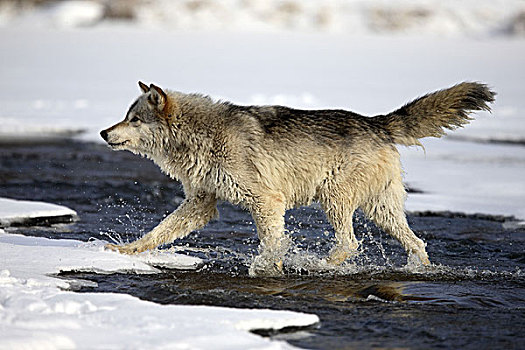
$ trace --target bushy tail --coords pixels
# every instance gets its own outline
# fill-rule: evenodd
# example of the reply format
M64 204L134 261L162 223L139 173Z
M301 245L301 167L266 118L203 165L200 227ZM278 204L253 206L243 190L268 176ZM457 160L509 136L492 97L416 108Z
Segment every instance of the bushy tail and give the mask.
M466 124L473 119L468 115L472 112L483 110L490 111L489 103L494 102L496 93L490 90L485 84L470 82L464 82L450 88L431 93L415 100L387 115L373 117L374 121L381 125L388 132L394 143L404 145L421 145L418 139L426 137L440 137L445 134L445 129L453 130Z

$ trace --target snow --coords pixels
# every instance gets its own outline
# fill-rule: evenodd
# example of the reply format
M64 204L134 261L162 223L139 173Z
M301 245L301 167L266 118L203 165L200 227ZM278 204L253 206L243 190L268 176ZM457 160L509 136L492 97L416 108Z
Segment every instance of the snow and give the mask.
M51 276L61 271L91 271L99 273L127 272L146 273L156 273L156 269L137 258L103 250L102 242L82 242L71 240L55 240L4 233L0 231L0 349L24 349L105 348L118 349L141 348L190 348L245 349L249 348L268 349L290 348L286 343L276 342L251 334L249 330L262 329L279 329L290 326L308 326L319 322L318 316L286 311L234 309L216 307L160 305L122 294L90 293L77 294L66 289L90 282L59 279ZM171 254L170 260L176 260L180 267L195 268L195 258L180 259L181 255ZM148 264L155 259L148 257ZM166 263L167 255L162 261Z
M20 8L9 2L0 3L0 25L52 26L61 28L93 26L107 24L106 18L120 12L142 28L161 28L167 30L200 31L265 32L299 31L357 35L381 33L423 33L428 35L465 36L523 35L525 31L524 19L525 5L522 0L464 0L460 2L456 0L398 0L394 1L376 0L255 0L246 1L230 0L206 1L182 0L177 1L167 0L115 2L106 1L105 6L99 1L86 1L58 1L47 6Z
M525 147L502 144L474 143L453 140L439 140L433 139L425 141L425 150L401 148L401 155L404 167L407 172L405 179L412 187L426 192L409 194L405 207L410 211L447 211L471 214L483 214L507 216L512 215L519 219L525 218L525 182L523 176L525 169Z
M155 273L159 271L153 266L177 269L195 269L203 263L200 258L164 252L148 252L133 256L124 255L104 250L103 245L107 242L99 241L84 242L73 240L54 240L38 237L29 237L11 234L0 236L0 243L12 245L2 258L8 260L16 260L17 255L23 257L27 263L37 264L46 271L35 269L24 273L25 279L30 272L37 277L50 271L90 271L104 273L128 272L145 273ZM32 247L31 251L36 255L29 259L24 252L27 247ZM48 256L45 262L41 261L41 256ZM60 287L67 288L68 284L64 282ZM22 263L22 268L27 268Z
M63 216L73 218L78 215L75 211L63 206L48 203L33 201L25 201L6 198L0 198L0 227L6 227L15 224L21 224L25 222L29 219L61 217Z
M51 21L60 27L78 27L91 25L99 21L103 18L104 10L103 4L91 1L78 1L75 0L71 1L65 1L54 4L47 9Z

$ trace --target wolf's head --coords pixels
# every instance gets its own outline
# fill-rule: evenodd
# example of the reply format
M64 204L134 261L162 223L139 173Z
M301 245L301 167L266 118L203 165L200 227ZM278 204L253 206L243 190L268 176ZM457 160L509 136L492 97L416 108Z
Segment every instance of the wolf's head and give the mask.
M169 99L167 94L159 87L152 84L149 86L141 82L138 83L142 93L129 108L124 120L100 132L101 136L113 150L125 150L149 156L153 155L156 149L158 149L167 138L169 130L169 119L171 116L173 106L169 106Z

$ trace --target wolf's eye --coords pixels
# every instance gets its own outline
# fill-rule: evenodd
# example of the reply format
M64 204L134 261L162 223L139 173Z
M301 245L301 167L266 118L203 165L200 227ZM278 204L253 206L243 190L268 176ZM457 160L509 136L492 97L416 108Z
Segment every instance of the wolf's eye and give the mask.
M130 121L131 123L135 123L140 121L140 119L136 116L134 116Z

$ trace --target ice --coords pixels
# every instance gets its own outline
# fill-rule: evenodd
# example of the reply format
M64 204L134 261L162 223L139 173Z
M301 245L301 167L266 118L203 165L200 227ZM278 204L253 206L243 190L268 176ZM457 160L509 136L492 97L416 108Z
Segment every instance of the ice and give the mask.
M63 206L37 201L25 201L6 198L0 198L0 227L6 227L15 224L23 224L35 219L47 218L66 217L73 219L78 215L75 211Z
M291 326L309 326L319 321L318 316L285 311L228 309L219 307L159 305L122 294L78 294L66 290L72 285L80 282L61 279L50 276L61 271L94 271L100 273L122 272L155 273L156 269L150 265L152 257L145 263L140 259L102 250L101 242L88 243L71 240L53 240L45 238L6 234L0 229L0 349L31 348L96 348L126 349L131 348L198 348L239 349L253 348L270 349L289 348L286 343L272 341L247 332L256 329L279 329ZM180 260L178 254L171 254L171 266L175 260L186 263L185 259ZM195 268L195 260L185 267Z
M149 265L161 268L176 269L193 269L203 265L203 260L199 258L194 257L185 255L177 254L170 250L156 250L154 251L147 251L137 255L137 259Z
M400 148L403 162L406 173L405 178L409 185L425 192L410 194L406 204L408 211L447 211L471 214L484 214L508 216L514 216L518 219L525 219L525 182L522 177L525 170L525 147L505 144L473 143L451 140L428 139L424 142L425 150L414 148Z
M68 288L69 284L65 281L41 277L50 273L57 273L61 271L80 271L106 273L126 272L145 273L155 273L159 271L151 265L162 265L182 269L194 269L203 262L198 258L175 254L158 258L152 253L135 256L128 256L104 250L104 241L83 242L74 240L55 240L39 237L29 237L13 234L5 234L0 236L0 243L2 254L2 258L6 260L6 266L11 265L11 273L17 272L20 264L21 271L16 276L37 281L44 281L53 285L58 285L63 288ZM28 265L34 264L34 268L28 269Z

